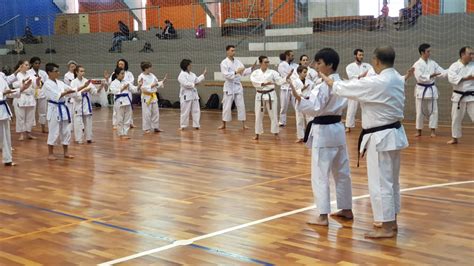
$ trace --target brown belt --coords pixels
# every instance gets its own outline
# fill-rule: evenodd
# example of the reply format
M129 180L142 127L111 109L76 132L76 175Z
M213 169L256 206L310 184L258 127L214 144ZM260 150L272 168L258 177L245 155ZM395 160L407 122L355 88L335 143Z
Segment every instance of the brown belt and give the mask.
M270 108L268 109L272 110L272 106L271 101L272 101L270 92L274 91L274 89L269 89L271 90L257 90L257 93L265 94L269 94ZM261 101L261 112L264 112L264 103L263 96L262 94Z

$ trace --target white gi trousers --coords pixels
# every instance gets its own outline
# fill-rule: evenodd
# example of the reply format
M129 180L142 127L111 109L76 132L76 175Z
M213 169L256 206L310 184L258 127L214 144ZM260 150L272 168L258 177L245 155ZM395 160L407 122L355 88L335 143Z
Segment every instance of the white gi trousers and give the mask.
M2 150L2 159L3 163L8 163L12 162L12 154L11 143L10 126L10 122L9 118L4 120L0 120L0 147Z
M400 188L399 183L400 161L400 150L384 151L377 152L375 138L371 138L366 145L367 153L367 166L369 190L374 220L376 222L384 222L395 221L396 217L396 214L400 213Z
M46 125L47 123L47 105L48 107L47 99L45 98L38 98L36 103L38 115L39 123L42 125Z
M234 94L229 94L225 91L223 94L223 100L222 121L228 122L232 121L232 103L235 102L238 114L238 120L240 121L244 121L246 120L246 116L244 98L242 93Z
M349 98L346 114L345 127L348 128L354 128L355 126L355 119L358 107L358 102L354 100L350 100Z
M280 93L280 119L279 124L282 125L286 125L287 123L287 113L290 101L293 107L295 107L295 99L291 92L291 90L281 90Z
M124 105L122 106L118 106L117 109L116 117L117 125L117 132L118 136L125 136L127 135L130 128L131 121L132 109L131 105Z
M271 134L275 134L279 133L278 121L278 117L277 100L275 99L270 100L272 101L267 100L263 100L264 108L262 113L261 106L261 100L256 100L255 103L255 133L258 134L262 134L264 133L263 126L263 120L265 109L266 109L269 115L271 123ZM271 106L271 111L270 108L270 104Z
M185 100L187 101L182 100L180 104L180 112L181 110L180 119L180 126L181 128L185 128L188 126L189 122L189 116L191 112L191 114L194 128L199 128L200 126L200 109L199 102L198 98L193 100Z
M35 123L35 112L36 106L26 107L21 107L17 105L18 104L14 102L14 107L16 119L16 132L18 133L27 132L31 132L33 127Z
M74 117L74 131L75 141L82 143L84 140L84 134L85 136L85 140L87 141L92 140L93 135L92 132L92 114L88 115L75 114Z
M417 98L416 101L416 129L418 130L422 130L423 128L423 123L425 116L424 114L429 115L428 120L429 118L429 128L434 129L438 127L438 110L437 99L427 98L423 99L423 103L421 98Z
M115 128L117 125L117 110L118 108L114 103L113 108L112 123Z
M146 103L146 100L142 99L141 101L142 111L142 127L144 131L149 130L159 129L159 111L158 102L153 102L149 104Z
M462 121L467 110L467 112L471 120L471 122L474 122L474 101L470 101L472 102L461 102L460 105L460 109L457 109L458 105L458 103L453 101L452 106L452 110L451 114L452 120L452 137L454 138L458 138L462 137Z
M320 214L328 214L331 212L330 199L330 181L329 179L331 175L335 180L337 208L340 209L352 209L352 193L349 163L346 145L335 147L313 147L312 150L312 165L311 163L312 173L311 179L313 192L316 202L315 202Z
M57 121L57 119L50 119L48 122L48 128L49 130L47 144L50 145L57 145L59 144L64 145L68 145L70 144L71 136L71 130L70 123L66 120Z
M310 121L312 121L314 117L308 116L297 110L295 110L296 120L296 129L297 139L303 139L304 137L306 126Z

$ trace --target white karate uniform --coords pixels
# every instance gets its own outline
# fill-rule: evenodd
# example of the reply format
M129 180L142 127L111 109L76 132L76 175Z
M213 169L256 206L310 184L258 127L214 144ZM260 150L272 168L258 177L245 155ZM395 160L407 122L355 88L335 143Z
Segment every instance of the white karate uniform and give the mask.
M29 77L32 81L30 86L25 90L21 94L19 98L14 98L13 102L16 118L16 133L31 132L32 128L35 124L35 106L36 108L35 92L37 88L36 83L36 77L29 72L24 73L20 72L16 76L17 81L13 83L15 88L21 88L23 80L25 80Z
M320 214L328 214L331 212L330 201L330 176L333 176L335 182L337 206L338 209L352 209L352 195L350 171L349 164L344 127L342 123L335 123L326 125L312 124L310 135L306 144L312 150L312 175L311 179L313 192L316 202ZM330 91L326 83L321 83L314 88L310 93L309 99L302 98L300 103L297 106L297 110L307 115L315 117L322 116L337 115L341 116L343 111L347 105L347 99L341 97L336 95ZM340 80L339 74L333 74L328 76L335 81Z
M223 88L222 113L222 121L228 122L232 121L232 104L234 101L237 108L238 116L238 121L245 121L246 117L245 106L243 92L243 88L241 82L241 78L244 76L250 75L252 71L251 67L245 69L242 74L234 74L239 69L245 66L237 59L232 60L226 57L220 64L220 68L225 80Z
M397 129L388 129L364 135L360 148L360 152L367 148L367 167L369 187L374 220L378 222L385 222L394 221L396 216L400 211L400 191L399 182L400 160L400 150L409 146L403 126ZM341 81L334 82L333 93L359 102L361 106L362 120L362 128L367 129L387 125L400 121L404 118L403 114L405 97L404 90L404 78L393 68L384 69L379 75L367 77L359 80Z
M85 141L91 141L93 137L92 128L93 124L92 119L92 108L91 95L97 94L97 88L92 83L87 87L91 88L89 92L77 92L71 95L74 99L73 117L74 129L74 137L76 142L83 143L85 134ZM77 78L71 82L71 87L75 88L79 88L83 86L88 80L86 78L82 78L82 81Z
M15 81L17 81L16 75L14 74L10 74L12 75L7 76L2 72L0 70L0 79L2 79L7 82L8 85L12 85Z
M316 85L322 82L322 81L319 76L316 70L310 67L306 67L308 68L306 79L311 81L312 83ZM296 72L295 70L294 72Z
M462 137L462 121L466 112L466 110L473 123L474 121L474 96L471 95L463 97L460 102L461 94L453 92L451 99L452 103L452 110L451 114L452 120L452 138L458 138ZM459 60L452 64L448 70L448 80L452 85L454 90L462 92L470 91L474 91L474 80L470 80L461 82L461 79L474 75L474 62L472 61L466 65L465 65Z
M3 76L0 76L0 148L2 151L2 163L8 163L12 162L12 157L10 127L10 121L13 114L12 110L9 107L6 100L6 95L4 95L5 90L9 89L8 83ZM19 92L13 94L9 94L9 96L14 97L18 97L20 96Z
M199 96L196 88L196 84L200 83L205 79L204 75L196 76L193 72L181 71L178 77L178 81L180 85L180 94L179 92L181 114L180 115L180 127L185 129L188 125L189 121L189 115L191 112L193 123L193 128L200 128L200 115Z
M269 85L262 87L261 85L262 83L273 82L274 84L283 86L284 85L288 86L285 79L282 78L279 73L272 69L268 69L264 72L260 69L256 69L258 70L253 71L250 77L251 81L253 85L256 89L255 106L255 134L264 134L263 125L264 109L266 108L270 118L271 122L271 133L275 134L279 133L278 121L277 96L275 89L275 85Z
M349 79L358 79L359 75L360 75L371 70L373 71L373 69L371 65L367 63L363 62L360 65L355 62L353 62L346 67L346 72ZM358 106L358 102L357 101L349 100L347 109L346 113L346 117L345 126L348 128L354 128L355 126L355 117L357 113Z
M303 139L304 137L306 125L308 123L313 119L313 116L303 113L296 108L295 112L296 116L296 131L297 139ZM305 79L305 83L303 85L303 81L298 78L292 80L294 88L302 98L308 98L310 95L314 85L312 81L309 79Z
M124 80L129 83L132 84L134 83L134 74L129 71L125 71L125 75L123 80ZM116 113L117 111L115 103L113 109L112 123L114 127L117 126ZM133 124L133 108L130 116L130 120L131 118L130 124ZM109 84L113 83L112 82L112 74L109 78ZM133 97L132 93L129 93L130 100ZM110 88L109 89L110 91Z
M295 99L291 92L291 90L289 86L290 85L286 83L280 86L280 115L279 124L283 126L287 124L287 113L290 102L292 106L295 107ZM278 72L281 77L281 78L286 79L291 70L294 70L294 64L289 65L287 61L282 61L278 66Z
M116 111L116 118L117 132L118 136L126 136L128 133L132 120L131 121L132 111L132 103L130 95L133 93L137 92L137 88L133 84L129 82L124 79L120 81L116 78L110 85L110 91L114 94L115 98L114 107ZM128 88L123 91L120 90L127 84L129 84Z
M35 92L36 104L39 122L42 125L46 125L47 121L46 117L47 113L47 100L41 85L41 87L36 88ZM38 73L37 74L33 68L32 68L27 71L30 75L41 78L41 84L44 84L48 77L47 73L43 70L39 69Z
M60 80L54 80L48 79L43 85L44 92L48 101L48 109L47 113L48 127L49 130L47 144L50 145L69 145L71 138L71 123L73 118L72 109L69 109L67 102L68 95L61 97L61 94L67 90L72 88Z
M434 84L436 78L430 78L430 75L436 73L441 73L440 77L447 77L447 71L442 68L434 61L429 58L427 62L421 58L413 64L414 69L415 67L414 75L417 82L415 87L416 109L416 129L419 130L423 129L423 122L425 115L429 120L429 128L434 129L438 127L438 107L437 103L438 95L438 90L435 84L426 90L424 97L423 96L424 87L418 84L426 84L424 85Z
M159 110L157 94L157 89L163 87L163 82L158 80L155 75L151 73L146 75L142 73L138 76L138 80L143 80L143 84L141 88L142 93L141 95L142 117L142 126L144 131L150 130L159 129ZM150 86L154 83L158 85L152 87Z

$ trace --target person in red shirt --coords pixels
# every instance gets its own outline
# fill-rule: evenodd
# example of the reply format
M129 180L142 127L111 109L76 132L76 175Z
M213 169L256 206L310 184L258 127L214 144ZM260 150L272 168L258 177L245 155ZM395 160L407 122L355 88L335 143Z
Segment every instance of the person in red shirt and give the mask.
M382 29L386 27L386 24L389 12L389 8L388 5L387 0L384 0L383 2L383 6L381 10L381 15L378 17L376 27L378 29Z

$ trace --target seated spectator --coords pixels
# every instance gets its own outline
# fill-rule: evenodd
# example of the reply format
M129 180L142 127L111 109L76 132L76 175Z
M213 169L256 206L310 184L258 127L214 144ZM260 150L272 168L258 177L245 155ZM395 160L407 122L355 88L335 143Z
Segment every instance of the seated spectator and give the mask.
M409 6L406 8L400 9L398 21L394 23L397 25L397 30L401 29L402 24L413 25L417 21L418 17L422 15L422 4L421 0L411 0Z
M14 47L12 51L8 52L8 54L25 54L25 51L23 41L22 43L21 39L17 38L16 40L15 38L15 43Z
M160 35L160 33L157 33L156 36L160 39L176 39L177 37L177 33L173 25L170 21L171 20L165 20L165 27Z
M28 26L26 26L24 35L21 39L22 42L26 44L37 44L42 42L41 38L38 38L34 37L30 27Z
M121 53L121 49L122 41L130 40L130 32L128 26L121 21L118 21L119 32L115 32L112 41L112 46L109 50L109 52L117 52Z
M203 26L203 24L199 24L197 29L196 30L195 34L196 38L205 38L206 33L205 30Z
M384 0L383 2L383 6L381 10L381 14L378 18L377 20L376 27L378 29L382 29L386 27L386 24L389 12L388 4L387 0Z

